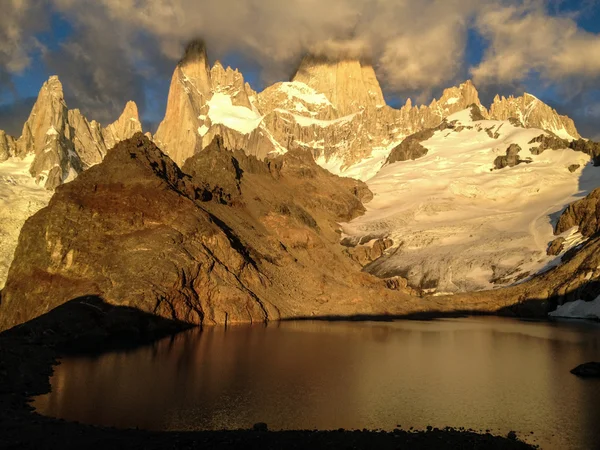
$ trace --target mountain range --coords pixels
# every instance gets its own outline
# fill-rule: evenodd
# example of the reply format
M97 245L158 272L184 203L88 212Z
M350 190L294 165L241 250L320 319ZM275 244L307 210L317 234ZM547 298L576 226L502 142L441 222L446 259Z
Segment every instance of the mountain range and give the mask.
M66 106L61 82L53 76L44 85L19 138L0 132L0 282L4 315L0 328L28 320L69 299L92 293L167 317L200 323L206 320L215 323L317 315L372 314L402 314L416 311L466 309L491 311L519 304L525 297L546 300L545 309L580 295L591 298L586 286L596 277L573 262L573 252L592 247L593 237L574 218L572 227L556 226L566 207L600 186L600 174L595 168L600 146L581 137L572 121L530 94L508 98L496 96L487 108L470 80L446 90L428 105L414 106L410 99L398 110L387 105L373 67L367 61L306 56L289 82L276 83L257 94L239 73L218 63L210 67L204 45L192 43L175 69L170 86L165 116L155 134L143 135L136 104L128 101L119 120L105 127ZM565 270L564 255L573 266L564 277L569 289L543 275ZM477 291L495 289L486 303ZM30 279L40 280L37 289L30 286ZM587 227L594 214L584 214ZM48 301L35 303L44 294Z

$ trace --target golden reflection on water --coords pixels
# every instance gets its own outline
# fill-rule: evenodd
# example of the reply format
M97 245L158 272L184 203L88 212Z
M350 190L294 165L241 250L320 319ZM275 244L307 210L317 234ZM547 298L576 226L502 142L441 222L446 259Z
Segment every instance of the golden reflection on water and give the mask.
M52 393L36 398L34 405L42 414L90 423L161 430L247 428L263 420L272 429L296 429L379 428L439 426L470 427L504 434L513 429L544 448L593 449L600 440L600 380L580 380L568 371L582 362L600 359L600 327L594 325L523 322L496 318L471 318L430 321L374 322L292 322L263 325L206 328L185 333L144 348L90 358L64 358L53 374Z

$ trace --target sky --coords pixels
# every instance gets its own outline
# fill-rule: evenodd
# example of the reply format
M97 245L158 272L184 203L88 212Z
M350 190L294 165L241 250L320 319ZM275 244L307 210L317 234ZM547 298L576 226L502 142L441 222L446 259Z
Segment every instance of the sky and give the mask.
M79 108L89 118L107 124L116 119L129 99L137 102L145 128L153 132L164 115L171 74L188 41L200 38L206 41L210 59L240 69L253 88L259 91L271 83L289 79L302 56L309 52L345 54L371 59L389 104L398 107L410 97L414 103L428 103L446 88L472 78L486 106L496 95L520 95L527 91L574 119L582 136L600 140L600 0L326 0L124 0L4 0L0 24L0 128L18 136L43 82L52 74L60 76L69 108Z

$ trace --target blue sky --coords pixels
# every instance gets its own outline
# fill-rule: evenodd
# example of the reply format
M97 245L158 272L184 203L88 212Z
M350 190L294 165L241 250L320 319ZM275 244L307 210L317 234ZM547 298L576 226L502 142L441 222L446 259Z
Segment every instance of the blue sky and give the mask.
M107 47L111 28L95 30L91 38L87 28L92 22L84 11L60 10L56 7L45 19L45 25L33 30L30 35L24 33L23 38L35 38L36 43L26 51L30 63L21 71L4 70L0 57L0 72L8 73L9 82L0 84L0 127L17 134L43 82L57 71L64 85L69 107L80 108L90 118L97 118L104 121L116 118L119 107L132 97L138 103L144 123L150 128L154 128L164 114L170 77L177 59L161 54L151 46L141 43L138 54L132 58L130 54L135 52L130 49L127 64L105 58L104 65L111 64L110 71L103 67L85 74L72 83L70 79L76 71L82 70L81 61L65 58L64 66L60 61L73 41L92 56L88 64L95 64L103 58L93 58L97 47ZM544 70L532 70L520 80L510 83L492 83L479 87L484 104L490 102L494 94L520 94L525 90L535 95L565 114L572 116L585 135L600 136L600 72L594 77L587 74L577 91L573 91L573 81L557 79L546 80ZM421 89L412 89L398 92L398 83L392 86L383 85L387 100L393 107L402 104L409 95L418 97L427 102L444 88L470 77L469 68L481 64L491 44L474 25L467 28L463 59L455 74L447 81ZM600 42L600 2L585 0L545 2L545 13L550 17L571 17L580 31L595 34ZM268 54L256 58L234 46L216 51L224 65L240 68L245 78L256 91L265 88L265 66L269 65ZM111 96L106 95L107 90L100 89L102 95L94 96L94 92L82 93L86 88L86 80L105 79L113 75L116 79L125 78L122 88L111 82ZM136 39L151 41L156 38L144 31ZM209 40L209 57L214 57ZM109 103L112 107L103 109L99 106ZM293 74L280 75L279 80ZM88 91L94 91L94 85L90 85ZM294 67L288 64L289 72ZM144 53L146 48L151 55Z

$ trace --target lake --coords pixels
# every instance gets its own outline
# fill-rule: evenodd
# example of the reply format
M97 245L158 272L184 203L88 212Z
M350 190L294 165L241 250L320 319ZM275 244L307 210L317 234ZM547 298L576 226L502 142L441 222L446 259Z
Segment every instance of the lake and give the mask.
M600 360L600 326L594 323L521 321L494 317L477 317L424 321L364 322L287 322L259 325L216 327L193 330L132 351L110 353L95 357L64 357L51 379L52 393L35 398L33 405L42 414L86 423L157 430L248 429L256 422L266 422L270 429L378 429L442 427L448 426L471 428L503 435L514 429L518 436L545 449L600 449L600 380L583 380L568 372L583 361Z

